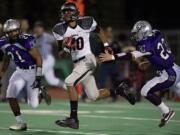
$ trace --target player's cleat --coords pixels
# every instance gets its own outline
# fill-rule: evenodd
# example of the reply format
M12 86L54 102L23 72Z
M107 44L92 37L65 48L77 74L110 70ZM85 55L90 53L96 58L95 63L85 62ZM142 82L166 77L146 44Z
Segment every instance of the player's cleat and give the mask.
M63 127L67 127L75 129L79 129L79 121L72 118L67 117L67 118L63 120L59 120L55 121L56 124Z
M170 110L169 113L165 114L163 114L163 115L160 122L159 127L161 127L165 126L166 122L167 124L168 122L175 114L176 113L172 110Z
M47 89L43 86L41 86L40 89L40 93L39 97L42 99L44 99L46 104L49 105L51 104L51 96L47 93Z
M122 96L129 101L130 104L133 105L136 103L136 98L135 97L131 92L129 87L127 83L123 81L123 83L122 81L116 89L116 93L120 94Z
M26 123L17 123L9 127L9 130L18 131L22 131L27 130L27 126Z

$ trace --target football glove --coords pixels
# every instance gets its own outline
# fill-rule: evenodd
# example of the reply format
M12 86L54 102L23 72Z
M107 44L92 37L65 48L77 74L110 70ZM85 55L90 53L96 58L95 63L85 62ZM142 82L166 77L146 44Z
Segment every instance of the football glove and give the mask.
M33 84L32 85L33 90L35 88L39 88L40 89L42 85L41 82L41 76L36 76L36 78Z

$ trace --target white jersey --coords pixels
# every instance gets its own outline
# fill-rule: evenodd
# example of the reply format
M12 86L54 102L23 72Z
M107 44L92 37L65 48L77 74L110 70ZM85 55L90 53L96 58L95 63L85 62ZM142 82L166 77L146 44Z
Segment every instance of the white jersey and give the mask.
M56 24L54 28L53 29L53 34L57 41L62 40L67 37L72 37L76 39L76 46L75 48L70 50L71 55L73 60L76 60L87 55L92 53L91 51L89 38L90 36L90 32L94 31L96 28L97 24L95 20L91 17L82 17L77 20L77 26L73 28L68 26L65 22L60 23Z

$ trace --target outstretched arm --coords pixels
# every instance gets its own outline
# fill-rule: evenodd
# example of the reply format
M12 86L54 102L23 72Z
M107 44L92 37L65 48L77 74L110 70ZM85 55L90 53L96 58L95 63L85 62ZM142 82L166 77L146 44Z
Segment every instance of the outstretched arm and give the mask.
M114 60L130 60L139 58L145 56L151 55L151 53L150 52L142 53L139 51L134 51L127 53L120 53L116 54L112 55L114 54L109 54L108 51L105 51L105 53L103 53L99 56L101 61L102 62Z

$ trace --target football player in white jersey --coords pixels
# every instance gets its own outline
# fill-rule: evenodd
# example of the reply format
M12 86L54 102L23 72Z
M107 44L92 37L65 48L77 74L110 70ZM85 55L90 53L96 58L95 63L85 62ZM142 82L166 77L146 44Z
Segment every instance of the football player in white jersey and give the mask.
M94 70L96 67L96 59L92 52L91 51L89 39L90 35L90 32L94 32L98 33L100 38L104 44L105 48L109 45L108 44L105 39L104 36L103 31L98 27L96 22L93 18L88 16L84 17L79 17L79 11L74 3L67 2L61 6L61 18L63 22L59 23L54 26L53 31L54 36L58 42L58 47L59 45L60 49L68 52L71 54L74 65L74 68L72 72L65 80L66 85L68 89L68 95L69 93L71 111L70 113L70 117L67 118L63 120L58 120L55 122L56 124L64 127L68 127L76 129L80 128L79 127L79 121L77 116L78 102L78 95L76 91L74 85L75 87L78 83L82 83L84 85L86 94L90 99L95 100L102 98L108 97L111 95L119 95L123 96L132 104L136 103L134 97L131 93L122 91L123 90L127 90L129 89L124 89L124 85L120 85L116 90L112 90L104 89L98 90L96 84L94 77L92 74Z

